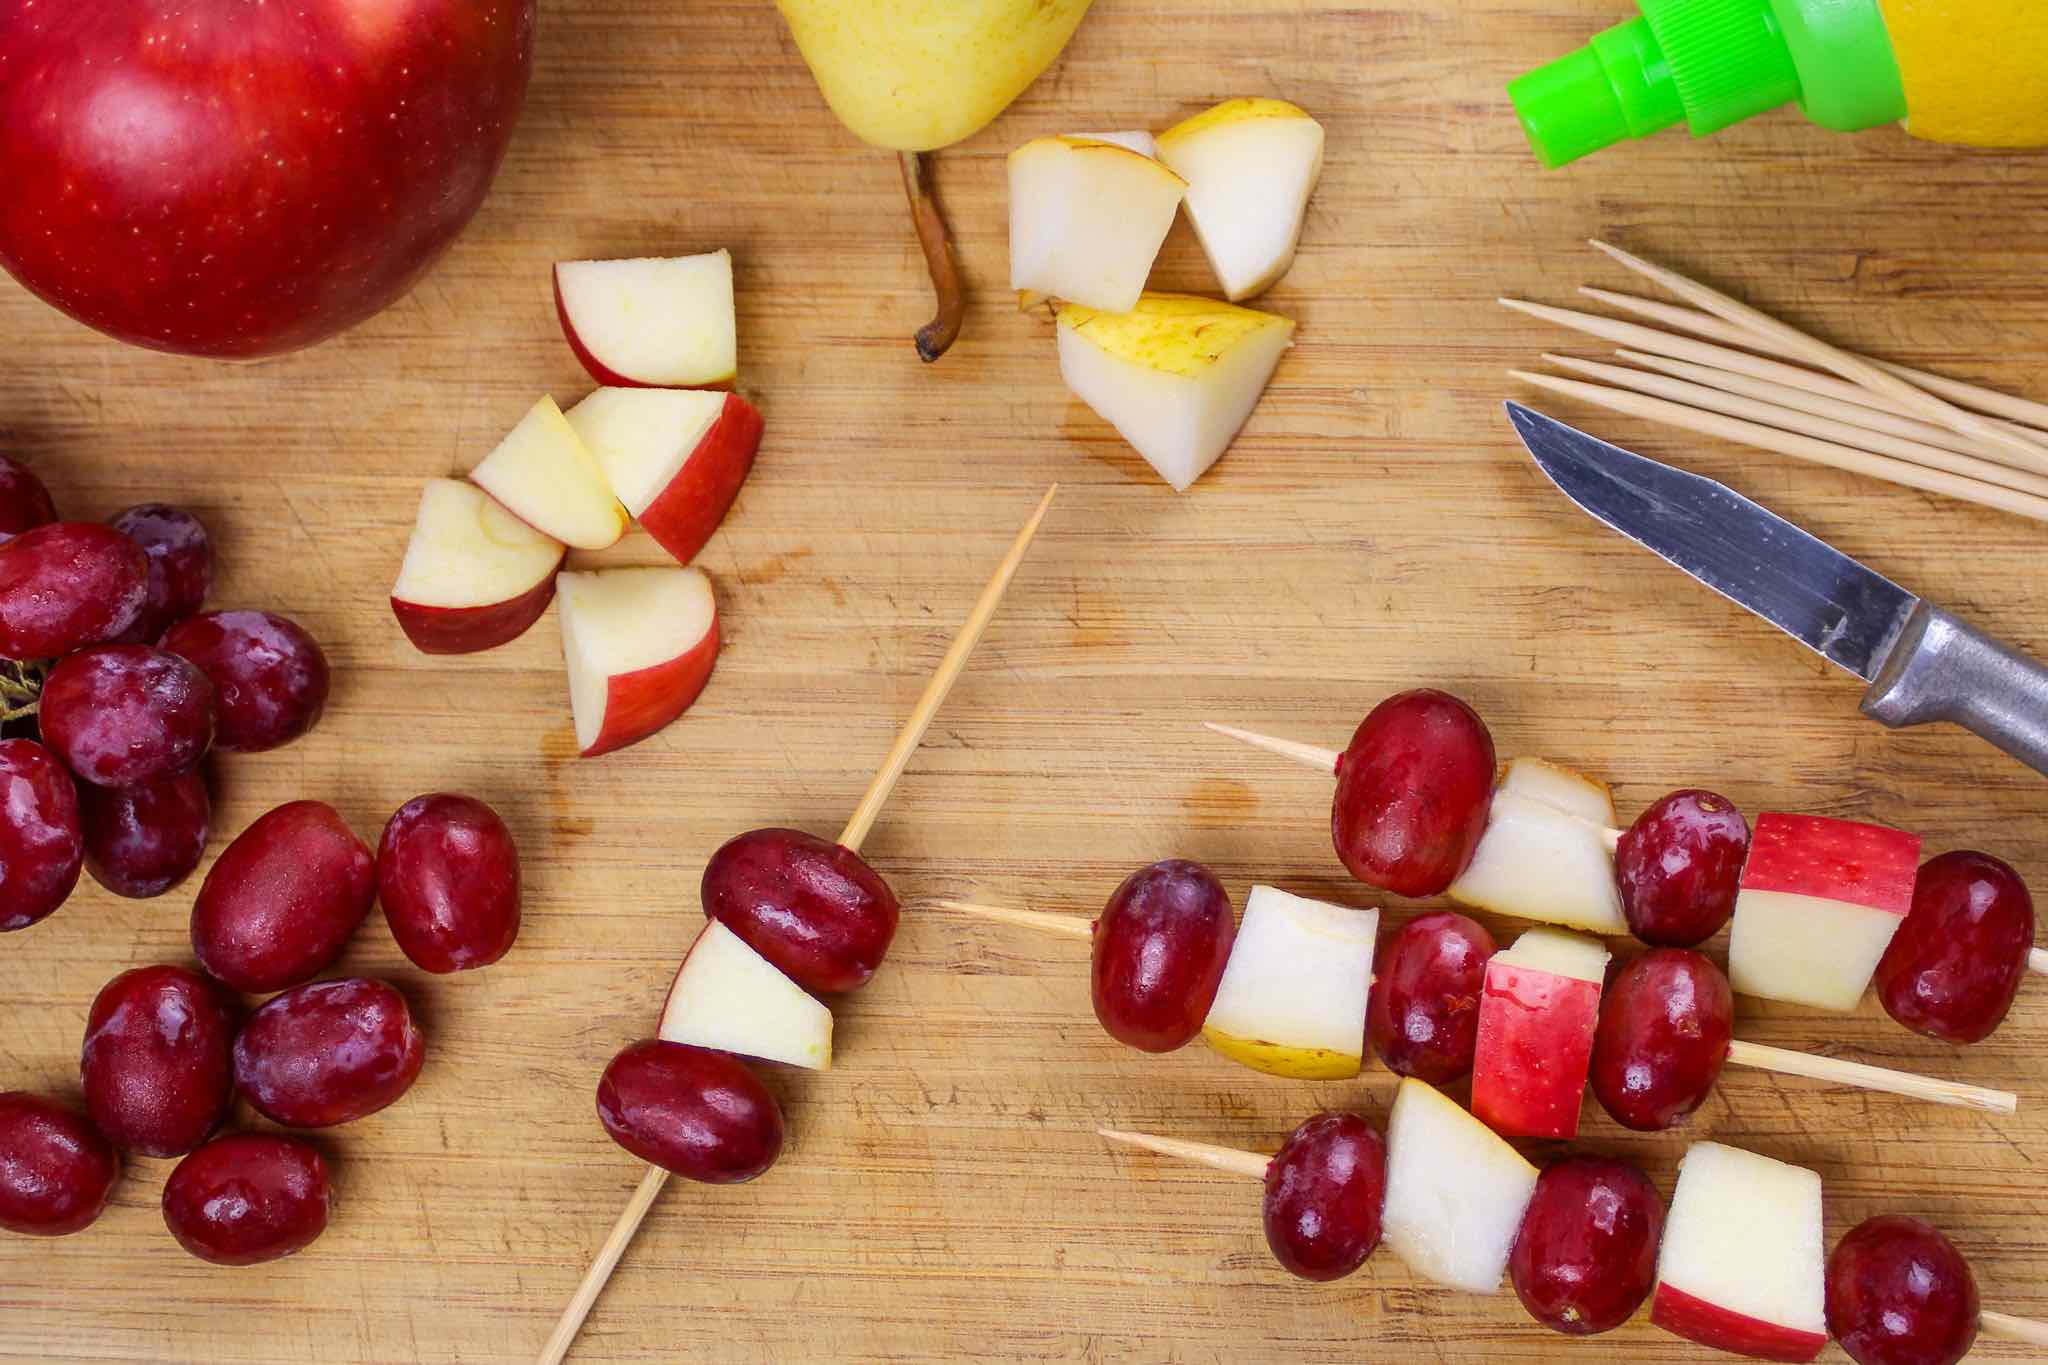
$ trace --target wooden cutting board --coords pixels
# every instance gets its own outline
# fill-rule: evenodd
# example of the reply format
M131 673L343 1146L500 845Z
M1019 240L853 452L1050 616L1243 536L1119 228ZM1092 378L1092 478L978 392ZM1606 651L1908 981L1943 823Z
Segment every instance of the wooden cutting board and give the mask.
M1135 865L1172 854L1208 861L1240 898L1255 879L1363 906L1328 846L1326 780L1205 735L1208 717L1338 746L1375 699L1418 683L1451 687L1485 714L1504 752L1551 755L1615 782L1625 819L1675 785L1712 784L1740 803L1909 825L1935 849L1984 846L2048 889L2048 784L1957 731L1892 736L1857 718L1854 682L1574 512L1523 457L1500 413L1508 368L1574 341L1493 305L1502 292L1565 303L1580 281L1627 282L1581 244L1596 233L1693 271L1846 344L2025 391L2048 392L2048 160L1950 154L1885 130L1851 140L1772 116L1698 147L1676 134L1551 175L1536 170L1502 97L1505 80L1624 16L1624 0L1479 0L1363 6L1302 0L1100 0L1061 63L993 127L937 164L974 296L965 341L932 368L908 344L930 304L891 158L860 147L827 112L768 4L550 0L529 108L496 191L468 235L408 300L313 352L236 368L122 348L0 286L0 445L32 462L75 516L160 497L196 508L218 536L220 604L284 610L323 639L338 670L328 719L290 749L220 762L215 848L276 802L333 801L366 837L417 792L467 790L504 810L527 856L527 927L503 964L453 979L414 971L374 917L341 966L399 982L429 1031L427 1070L401 1105L319 1139L339 1170L332 1230L296 1260L240 1271L204 1267L171 1242L156 1207L169 1162L136 1161L100 1224L58 1243L0 1238L0 1358L37 1361L470 1362L531 1360L640 1173L594 1120L594 1081L619 1046L644 1034L699 915L697 876L724 837L767 823L836 832L1001 550L1047 482L1064 488L1034 555L867 847L908 906L889 968L837 1010L840 1064L827 1075L777 1074L792 1141L772 1174L741 1189L671 1185L592 1316L575 1360L1678 1361L1706 1355L1644 1324L1578 1343L1533 1326L1515 1302L1429 1288L1386 1253L1335 1286L1290 1280L1263 1247L1256 1188L1103 1146L1102 1123L1269 1149L1321 1106L1385 1115L1390 1075L1314 1085L1260 1077L1201 1049L1142 1057L1096 1027L1078 945L960 921L919 902L966 893L1084 915ZM724 247L737 257L744 385L768 419L760 466L703 562L718 581L730 641L704 700L658 740L597 762L574 758L553 615L512 647L462 660L411 651L384 603L424 477L465 470L543 389L567 402L588 387L554 325L550 261ZM1233 453L1189 495L1175 496L1060 385L1050 330L1006 297L1004 153L1033 134L1165 125L1226 95L1291 97L1327 124L1329 162L1295 267L1268 304L1300 322L1299 342ZM2023 1109L2006 1119L1734 1072L1684 1133L1626 1135L1589 1104L1580 1149L1639 1160L1667 1192L1687 1140L1708 1135L1823 1171L1831 1239L1876 1211L1922 1214L1949 1230L1975 1265L1988 1306L2048 1316L2048 982L2033 983L1995 1039L1964 1052L1906 1034L1870 1003L1848 1018L1744 1001L1745 1037L2018 1089ZM1638 448L1726 479L1903 582L2035 652L2048 651L2041 528L2001 515L1551 404ZM72 1094L86 1005L117 970L187 956L191 885L156 902L121 902L88 885L55 919L0 941L0 1085ZM1206 266L1181 227L1157 275L1165 287L1208 289ZM606 561L659 561L641 534Z

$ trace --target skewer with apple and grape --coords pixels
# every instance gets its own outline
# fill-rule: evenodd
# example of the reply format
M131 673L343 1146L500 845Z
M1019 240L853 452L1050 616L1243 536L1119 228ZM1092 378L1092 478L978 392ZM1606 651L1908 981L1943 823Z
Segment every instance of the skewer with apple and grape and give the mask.
M718 849L705 869L702 891L707 923L683 959L660 1013L657 1037L630 1044L608 1064L597 1089L597 1113L608 1135L649 1167L538 1357L543 1365L559 1365L619 1260L672 1173L712 1185L745 1182L769 1170L781 1153L785 1127L779 1104L741 1057L823 1070L831 1065L833 1015L814 995L843 993L863 986L881 964L898 926L898 900L886 881L859 856L859 849L1014 578L1055 494L1056 484L1045 495L1016 538L938 667L836 844L798 830L771 828L741 834Z

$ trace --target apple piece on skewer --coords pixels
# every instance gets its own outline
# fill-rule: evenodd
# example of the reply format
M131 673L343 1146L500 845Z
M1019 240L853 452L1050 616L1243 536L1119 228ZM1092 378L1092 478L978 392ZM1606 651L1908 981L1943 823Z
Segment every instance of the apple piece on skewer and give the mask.
M1542 759L1512 759L1490 805L1488 824L1470 864L1446 893L1454 900L1479 909L1606 934L1628 934L1607 839L1616 822L1611 795L1605 785Z
M1363 1061L1365 1022L1379 912L1325 904L1262 885L1252 887L1215 1000L1204 1024L1203 1035L1214 1050L1257 1071L1300 1079L1342 1079L1358 1075Z
M608 387L595 390L564 415L597 462L610 488L633 517L681 564L689 564L720 525L751 470L764 427L759 411L741 395L717 391Z
M559 574L560 621L577 741L582 757L591 757L633 744L671 723L698 697L713 670L720 643L718 611L710 580L699 570L686 568L625 568Z
M1322 126L1296 105L1277 99L1232 99L1194 116L1157 136L1158 156L1189 184L1186 203L1190 220L1218 281L1231 301L1252 297L1268 289L1284 275L1294 259L1309 200L1321 175L1325 137Z
M1528 931L1487 963L1479 1018L1472 1087L1472 1113L1503 1136L1569 1138L1575 1135L1589 1072L1608 952L1597 940L1561 930L1539 927Z
M1109 143L1126 148L1142 156L1156 160L1158 156L1157 144L1153 134L1145 130L1127 130L1111 132L1086 132L1068 135L1077 138Z
M831 1066L833 1020L830 1012L719 921L709 921L686 955L673 982L662 1011L658 1035L664 1041L687 1044L819 1071Z
M1027 142L1009 155L1011 289L1056 297L1112 313L1127 312L1136 306L1186 190L1186 182L1161 163L1117 144L1074 137L1043 137Z
M1070 302L1058 314L1058 344L1062 376L1071 392L1112 425L1176 491L1184 491L1222 456L1257 404L1292 337L1295 324L1273 315L1186 294L1146 293L1130 313L1107 313Z
M586 371L601 385L688 388L730 388L736 380L736 325L731 253L723 250L683 257L561 262L554 267L555 300L566 340Z
M522 522L473 484L451 479L434 479L424 485L415 526L391 596L393 613L413 645L427 654L452 654L482 651L515 639L536 621L554 595L556 575L566 547Z
M1478 1293L1496 1293L1538 1178L1538 1170L1492 1130L1423 1081L1405 1077L1401 1083L1390 1115L1386 1202L1382 1218L1384 1241L1415 1271L1437 1283Z
M1827 1343L1824 1303L1825 1255L1821 1177L1812 1171L1719 1143L1699 1142L1690 1147L1681 1162L1660 1252L1651 1322L1699 1344L1760 1359L1799 1362L1815 1359Z
M1856 1008L1886 948L1911 907L1921 844L1919 836L1879 826L1810 816L1764 813L1757 818L1737 900L1729 948L1729 977L1736 992L1845 1012Z
M574 547L593 550L608 548L620 539L627 526L626 513L604 478L604 473L553 400L544 395L481 463L471 471L469 478L517 516L545 534Z

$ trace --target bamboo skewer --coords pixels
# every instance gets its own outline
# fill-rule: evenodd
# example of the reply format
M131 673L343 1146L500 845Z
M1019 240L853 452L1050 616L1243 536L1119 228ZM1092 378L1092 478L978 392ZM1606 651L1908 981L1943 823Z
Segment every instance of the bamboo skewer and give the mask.
M1988 1335L2048 1348L2048 1322L2018 1317L1984 1309L1980 1314L1980 1329Z
M2019 1098L2011 1092L1938 1079L1825 1056L1736 1040L1731 1040L1727 1060L1731 1064L1987 1112L2015 1113Z
M1057 484L1050 487L1014 540L926 687L839 839L841 845L857 853L930 724L964 669L965 663L993 617L1008 586L1016 574L1057 492ZM650 1165L540 1353L538 1365L560 1365L610 1276L670 1176L668 1170Z
M991 904L948 899L932 901L933 906L990 920L1082 940L1091 940L1093 935L1093 921L1082 917L1027 910Z

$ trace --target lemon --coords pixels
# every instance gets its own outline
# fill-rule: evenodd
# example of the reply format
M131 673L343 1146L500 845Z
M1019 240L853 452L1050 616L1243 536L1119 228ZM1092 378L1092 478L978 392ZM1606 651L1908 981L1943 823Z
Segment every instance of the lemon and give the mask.
M1881 5L1904 81L1909 111L1907 131L1924 140L1982 147L2048 147L2048 5L2000 0L1883 0Z

